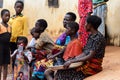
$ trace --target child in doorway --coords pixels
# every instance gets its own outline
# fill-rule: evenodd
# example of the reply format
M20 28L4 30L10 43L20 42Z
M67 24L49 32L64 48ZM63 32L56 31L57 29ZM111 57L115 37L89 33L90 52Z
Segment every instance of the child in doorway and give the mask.
M31 62L32 58L32 53L28 50L26 48L28 41L26 37L22 36L20 36L19 38L18 36L17 42L18 50L17 48L11 56L12 57L16 57L14 67L14 80L16 80L19 72L23 72L24 76L23 75L23 80L29 80L29 74L30 70L29 63Z
M9 51L10 45L9 46L10 42L11 32L11 27L7 24L9 20L10 16L10 14L9 10L5 9L4 8L1 12L2 23L1 21L0 26L0 80L1 80L1 76L2 68L3 66L3 80L6 80L7 76L8 64L10 64L10 49Z

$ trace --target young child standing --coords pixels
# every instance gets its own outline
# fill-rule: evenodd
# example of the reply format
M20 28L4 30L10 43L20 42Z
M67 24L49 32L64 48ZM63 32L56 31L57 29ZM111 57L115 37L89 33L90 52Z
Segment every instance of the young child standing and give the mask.
M15 16L14 14L10 19L9 23L12 28L12 33L10 42L12 43L10 43L11 53L13 53L16 48L17 50L17 46L16 41L17 37L22 36L27 36L28 34L28 24L26 16L25 17L22 13L24 7L24 3L21 1L16 1L14 7L16 14L15 12ZM14 60L16 59L13 59L13 63L12 66L14 66Z
M10 49L9 51L10 46L9 41L10 43L11 31L11 27L6 23L8 22L10 17L10 13L9 10L5 9L4 8L1 12L2 23L1 21L0 26L0 80L1 80L1 74L2 70L1 72L3 66L3 80L6 80L7 76L8 65L10 62Z
M18 75L19 75L20 72L23 73L23 80L29 80L29 76L30 70L29 63L30 63L32 59L32 55L30 51L26 49L26 48L28 41L26 37L21 36L21 38L20 36L17 40L17 42L18 50L17 48L11 56L12 57L16 57L14 67L14 80L16 80Z

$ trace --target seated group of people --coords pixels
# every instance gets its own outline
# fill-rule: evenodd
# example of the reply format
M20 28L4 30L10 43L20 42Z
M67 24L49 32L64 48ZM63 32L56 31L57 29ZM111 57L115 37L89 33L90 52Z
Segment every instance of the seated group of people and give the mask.
M101 19L98 17L93 15L88 17L86 21L86 26L85 24L86 31L90 32L87 42L88 43L84 46L82 46L80 39L80 34L78 34L79 25L76 21L75 23L76 17L75 13L69 12L65 15L63 22L63 25L66 30L65 31L55 42L48 36L45 30L47 27L48 26L46 21L44 19L40 19L36 21L35 27L32 28L31 33L32 37L33 37L28 45L27 47L27 43L28 43L27 38L23 37L19 37L17 41L18 47L17 51L16 51L10 56L13 57L16 55L16 57L14 71L14 79L16 80L16 78L19 80L20 78L22 79L24 74L24 79L27 80L29 80L26 78L31 78L31 80L76 80L82 80L86 77L90 76L99 72L102 70L102 62L104 55L105 51L106 41L103 35L97 30L99 26L101 23ZM61 70L57 70L55 73L53 70L49 69L50 66L57 66L59 65L63 65L64 67L65 68ZM83 64L82 65L75 68L70 68L69 70L69 66L71 63L75 63L77 62L83 62ZM16 53L20 53L21 54L16 54ZM22 51L24 52L21 53L21 50ZM31 73L29 76L29 72ZM19 71L19 75L18 73Z

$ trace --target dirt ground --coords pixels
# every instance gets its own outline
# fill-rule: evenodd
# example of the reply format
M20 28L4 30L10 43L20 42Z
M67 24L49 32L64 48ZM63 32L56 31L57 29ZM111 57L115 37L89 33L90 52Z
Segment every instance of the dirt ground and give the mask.
M90 77L89 77L84 80L120 80L120 76L119 78L120 74L120 47L107 46L105 55L103 63L103 71L102 71L99 73ZM13 75L9 74L7 80L12 80L12 76Z
M107 46L105 55L103 63L103 71L97 74L87 78L87 79L84 80L120 80L120 47Z

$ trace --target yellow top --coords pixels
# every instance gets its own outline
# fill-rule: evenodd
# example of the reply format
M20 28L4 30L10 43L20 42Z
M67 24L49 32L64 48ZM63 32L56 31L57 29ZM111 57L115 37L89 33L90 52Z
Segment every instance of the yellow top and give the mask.
M12 33L11 40L9 41L13 42L16 42L17 37L20 36L27 36L28 34L28 25L27 18L21 14L22 15L16 16L15 15L10 18L9 23L9 24L12 28Z

